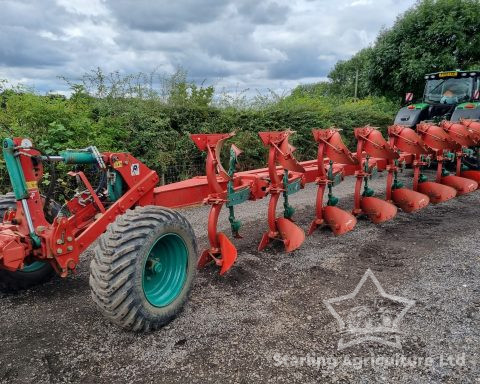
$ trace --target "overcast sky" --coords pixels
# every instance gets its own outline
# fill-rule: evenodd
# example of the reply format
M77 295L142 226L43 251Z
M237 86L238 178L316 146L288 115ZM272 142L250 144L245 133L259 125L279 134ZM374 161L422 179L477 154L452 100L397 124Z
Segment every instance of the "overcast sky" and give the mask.
M68 90L66 84L56 76L78 79L92 68L100 67L107 72L118 70L123 73L149 72L172 73L180 66L188 71L189 78L198 82L204 80L220 89L248 88L263 91L269 88L278 91L290 89L301 83L315 82L324 78L337 60L348 58L360 49L372 43L381 28L391 26L398 15L414 4L413 0L151 0L0 0L0 78L33 86L40 92Z

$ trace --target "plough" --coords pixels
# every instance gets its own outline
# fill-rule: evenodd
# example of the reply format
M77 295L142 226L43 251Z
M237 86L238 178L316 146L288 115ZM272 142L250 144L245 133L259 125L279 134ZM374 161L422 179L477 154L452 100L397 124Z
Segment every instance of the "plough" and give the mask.
M395 218L398 209L407 212L416 212L431 203L439 203L478 189L480 171L466 169L462 161L474 147L480 145L480 121L464 120L456 123L445 122L438 125L425 121L413 129L399 124L388 128L388 142L377 128L367 126L355 129L356 151L352 154L343 143L339 129L313 129L313 138L318 148L316 159L298 163L294 156L295 149L289 142L292 131L258 133L262 142L268 150L267 168L236 172L236 166L242 151L233 144L230 149L229 167L226 171L220 160L222 147L234 134L193 134L191 138L199 150L206 153L206 175L163 186L156 186L159 179L156 173L128 153L99 152L95 147L79 150L66 150L55 156L44 156L27 138L4 139L3 152L13 191L0 200L4 222L0 226L0 290L13 291L47 281L55 271L61 278L75 272L82 252L97 239L90 267L90 282L92 297L100 311L113 322L127 329L138 330L155 329L171 320L187 300L196 269L214 263L223 275L235 264L237 249L227 234L218 231L218 219L224 205L228 208L228 217L233 238L241 238L241 224L235 215L235 208L248 201L269 197L266 230L261 237L257 250L262 251L272 242L280 242L288 253L298 249L305 240L305 232L293 220L294 210L289 201L291 195L298 192L308 183L316 183L318 190L308 235L313 235L319 226L328 226L336 236L353 230L359 217L365 217L376 224ZM43 163L94 164L102 176L98 186L93 187L82 171L69 173L77 180L79 187L75 196L61 207L57 207L53 216L45 213L50 196L41 196L38 186L43 177ZM210 205L207 230L209 247L201 252L197 261L197 246L194 233L186 218L172 209L200 204ZM354 205L350 212L337 207L338 198L334 196L335 186L348 176L355 176ZM377 197L369 185L370 178L378 171L387 171L385 198ZM407 164L413 168L412 189L406 188L398 179L398 174ZM432 160L437 162L436 181L429 181L422 171ZM448 174L443 162L455 159L456 175ZM276 209L283 198L283 215L278 218Z

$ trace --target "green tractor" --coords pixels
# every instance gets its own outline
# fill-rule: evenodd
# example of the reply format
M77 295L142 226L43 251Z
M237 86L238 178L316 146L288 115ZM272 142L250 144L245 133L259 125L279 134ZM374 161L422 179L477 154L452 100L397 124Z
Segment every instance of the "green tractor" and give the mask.
M402 125L410 127L415 127L419 122L428 120L433 121L449 120L455 122L460 121L460 119L469 119L476 120L480 119L480 70L463 71L459 70L452 71L433 73L425 75L426 83L423 98L421 102L412 102L413 94L408 92L405 100L408 104L397 113L394 124Z

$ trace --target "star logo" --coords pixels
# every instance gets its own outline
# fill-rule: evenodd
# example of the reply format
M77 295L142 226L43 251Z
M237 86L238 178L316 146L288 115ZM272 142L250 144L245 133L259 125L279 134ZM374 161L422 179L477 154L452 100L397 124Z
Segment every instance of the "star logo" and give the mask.
M380 283L371 270L367 269L354 291L350 294L322 301L337 321L342 336L338 342L338 351L365 342L374 342L388 346L401 349L400 337L401 333L399 325L407 311L414 305L415 301L386 293ZM371 289L367 288L369 284Z

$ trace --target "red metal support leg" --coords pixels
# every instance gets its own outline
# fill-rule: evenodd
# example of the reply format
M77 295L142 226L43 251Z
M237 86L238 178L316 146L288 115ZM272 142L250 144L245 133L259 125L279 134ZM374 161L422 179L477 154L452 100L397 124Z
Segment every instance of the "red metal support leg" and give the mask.
M327 181L323 181L319 179L317 182L318 187L316 197L315 219L312 222L310 226L307 234L310 235L315 231L315 229L324 224L323 212L324 210L323 201L325 189L328 183Z
M212 261L217 265L221 267L220 274L223 274L229 270L234 263L237 257L237 251L235 247L228 237L217 229L219 215L223 206L227 201L227 192L220 182L225 183L231 179L220 163L220 154L224 141L233 136L233 134L197 134L190 136L199 149L207 152L206 165L206 174L210 193L203 203L211 205L208 222L208 236L210 248L203 251L198 261L197 268L202 268Z
M464 156L463 152L459 151L457 151L456 154L456 175L460 175L462 170L462 160Z
M412 188L414 191L418 191L419 180L420 176L420 169L423 164L424 163L417 160L417 155L415 155L414 160L412 165L413 171L413 183Z
M412 190L396 185L397 186L386 185L391 189L391 200L405 212L414 212L427 206L430 200L429 196L418 191L420 178L420 167L427 164L419 161L420 157L429 153L429 149L425 144L422 139L413 129L399 125L393 125L388 128L389 142L391 147L401 151L401 158L406 158L406 155L412 155L411 161L413 170L413 186Z
M327 175L325 168L325 159L326 157L332 162L348 165L354 165L357 163L356 159L352 156L343 142L338 129L329 129L312 131L315 140L318 144L317 162L318 174L316 181L318 187L316 201L316 215L309 228L308 235L312 234L316 228L323 224L328 225L335 235L341 235L350 231L356 226L356 218L351 214L335 206L337 202L336 198L330 195L326 207L323 202L326 186L331 192L333 181Z
M436 176L436 181L437 183L441 183L442 182L443 170L443 166L444 158L440 151L437 151L436 154L437 165Z
M355 188L355 206L353 214L357 215L364 214L374 223L380 223L391 219L396 216L397 210L396 206L384 200L372 196L373 191L366 189L362 195L360 195L363 180L369 176L370 165L367 158L363 158L363 150L370 156L381 159L392 160L398 158L398 154L391 148L382 136L380 132L374 128L369 126L360 128L356 128L354 132L357 139L357 157L359 164L356 174L357 178Z
M215 255L219 255L221 252L217 236L218 236L217 229L218 218L222 207L223 203L219 204L212 204L210 209L208 221L208 236L210 247L209 249L203 251L198 261L198 268L202 268L214 259L217 262Z
M294 148L288 143L288 137L294 132L290 131L282 132L260 132L259 135L264 145L269 148L268 163L268 168L270 183L268 190L270 194L270 199L268 213L268 231L263 234L262 239L258 247L259 251L263 250L272 240L277 240L282 241L287 252L295 250L303 243L305 236L303 230L293 223L289 215L285 212L284 217L276 218L276 209L280 194L288 195L288 188L295 183L299 185L305 170L295 159L293 155ZM283 176L286 169L288 171L287 175L288 179L285 186ZM280 174L277 168L277 164L283 167Z
M394 173L399 169L395 166L393 159L388 161L387 170L386 191L386 201L391 202L392 202L392 190L394 177Z
M325 147L325 143L321 140L318 145L317 156L317 160L318 176L316 182L318 186L316 198L315 218L312 222L308 231L308 235L312 234L315 229L324 223L323 214L323 201L325 189L328 184L327 176L325 170L324 157ZM315 137L315 130L314 135Z
M430 200L428 196L417 191L419 175L419 165L417 164L414 170L413 190L404 187L402 183L397 180L397 175L399 171L398 162L404 160L407 155L413 155L414 160L417 155L428 152L420 137L411 128L395 125L389 127L388 131L389 135L389 147L402 151L399 160L390 158L388 161L387 171L388 171L386 191L386 200L393 203L403 211L409 213L417 211L427 206Z
M258 247L258 250L261 251L268 245L271 240L279 238L279 232L277 228L276 215L276 209L280 195L281 191L274 191L270 190L270 197L268 209L268 218L267 218L269 230L263 234L262 238Z
M353 215L357 216L363 213L362 211L361 204L362 197L361 194L361 190L363 182L363 180L366 174L361 170L358 170L355 174L356 180L354 194L354 207L353 212L352 210Z
M437 169L436 182L425 181L420 183L418 187L418 191L429 196L431 202L435 204L449 200L457 195L457 189L445 184L441 176L443 165L443 151L455 147L455 145L442 128L431 123L419 123L416 128L417 132L420 136L425 144L436 157L438 164Z

